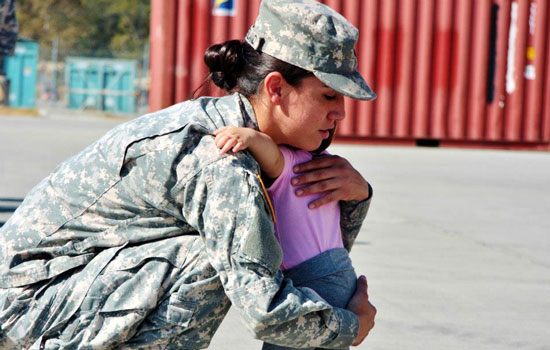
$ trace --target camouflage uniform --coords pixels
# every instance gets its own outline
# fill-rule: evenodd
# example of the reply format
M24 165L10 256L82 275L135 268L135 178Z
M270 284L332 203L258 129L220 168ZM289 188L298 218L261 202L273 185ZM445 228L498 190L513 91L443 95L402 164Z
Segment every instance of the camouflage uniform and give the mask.
M294 287L280 272L281 251L274 235L274 226L259 176L259 166L248 152L220 156L211 133L224 125L258 128L250 102L239 93L220 98L203 98L182 103L118 126L80 153L64 162L30 192L16 212L0 230L0 349L199 349L207 346L232 303L256 338L272 343L297 347L345 347L351 345L358 332L358 319L352 312L330 306L311 289ZM368 209L369 201L342 203L342 229L347 249L351 247Z
M17 38L18 30L18 26L16 18L15 7L15 0L0 0L0 57L4 56L13 55L14 50Z
M63 163L29 193L19 208L0 230L0 349L191 349L206 348L231 304L236 307L255 337L270 343L295 347L317 347L340 348L349 346L358 334L358 319L352 312L330 306L310 288L296 288L279 270L282 252L275 238L273 221L259 175L259 166L250 154L220 155L211 133L225 125L258 128L251 104L243 95L235 94L221 98L204 98L179 104L119 126L77 155ZM353 46L357 38L357 30L336 12L314 1L263 0L260 14L246 38L257 49L311 71L327 85L347 96L359 99L373 99L374 95L357 70ZM341 202L341 222L344 246L350 249L368 209L369 199L359 202Z

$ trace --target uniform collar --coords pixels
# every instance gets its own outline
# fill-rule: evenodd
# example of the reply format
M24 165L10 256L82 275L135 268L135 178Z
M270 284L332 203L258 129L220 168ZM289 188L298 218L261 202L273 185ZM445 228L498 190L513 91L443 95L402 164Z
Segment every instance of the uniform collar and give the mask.
M238 102L242 112L244 126L250 128L257 130L259 130L257 119L255 115L253 107L247 97L239 93L235 93L238 99Z

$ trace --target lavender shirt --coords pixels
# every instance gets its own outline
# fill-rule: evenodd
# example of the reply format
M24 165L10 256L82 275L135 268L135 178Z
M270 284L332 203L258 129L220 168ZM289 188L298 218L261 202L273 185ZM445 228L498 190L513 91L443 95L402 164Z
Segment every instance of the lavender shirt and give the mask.
M309 152L280 147L284 160L284 168L281 174L269 188L268 192L273 203L276 219L276 235L283 251L283 260L281 268L287 270L327 250L343 247L340 225L340 209L337 201L329 203L315 209L308 209L307 205L321 195L301 197L294 195L297 188L289 184L294 175L292 169L294 165L311 160L312 156Z

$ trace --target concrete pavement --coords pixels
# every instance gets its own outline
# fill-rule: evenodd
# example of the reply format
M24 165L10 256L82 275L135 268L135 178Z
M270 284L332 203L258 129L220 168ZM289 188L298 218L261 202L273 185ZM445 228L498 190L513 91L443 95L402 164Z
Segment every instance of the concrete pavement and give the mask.
M537 350L550 349L550 253L550 153L454 149L335 145L330 150L347 158L373 185L375 194L369 215L352 253L352 258L358 272L368 277L371 299L378 309L376 326L360 349L387 350L410 349L522 349ZM82 149L120 121L101 118L83 118L73 116L32 118L0 116L0 222L6 221L11 210L30 188L51 171L59 162ZM216 335L210 349L259 349L262 343L253 340L235 311L231 311Z

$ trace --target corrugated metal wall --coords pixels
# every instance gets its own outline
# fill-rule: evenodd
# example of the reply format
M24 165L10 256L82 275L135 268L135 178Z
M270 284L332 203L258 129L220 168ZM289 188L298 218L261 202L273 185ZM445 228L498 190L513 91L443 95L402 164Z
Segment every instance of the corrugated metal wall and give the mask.
M468 145L493 145L550 149L550 6L546 0L327 0L322 1L341 13L361 31L357 48L359 68L379 97L373 102L346 101L348 117L340 124L339 137L374 141L414 143L421 140ZM234 16L213 15L217 5L228 1L192 0L152 0L151 31L151 78L150 109L155 110L186 99L203 81L207 73L203 60L204 51L211 44L237 38L241 40L257 15L259 0L234 0ZM216 95L221 93L212 87L207 93Z

